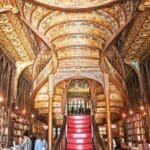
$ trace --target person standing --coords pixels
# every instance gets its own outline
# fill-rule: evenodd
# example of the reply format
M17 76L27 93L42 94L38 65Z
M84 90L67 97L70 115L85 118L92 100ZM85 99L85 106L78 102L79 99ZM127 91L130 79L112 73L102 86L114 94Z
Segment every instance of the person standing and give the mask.
M30 138L29 137L29 131L25 131L23 134L23 140L21 144L20 145L21 149L24 150L32 150L32 142Z
M37 138L35 142L34 150L42 150L43 145L42 140L42 134L40 133Z
M48 145L46 140L43 134L42 137L42 150L48 150Z
M30 138L32 142L32 150L34 150L35 140L36 142L36 137L33 133L30 137Z

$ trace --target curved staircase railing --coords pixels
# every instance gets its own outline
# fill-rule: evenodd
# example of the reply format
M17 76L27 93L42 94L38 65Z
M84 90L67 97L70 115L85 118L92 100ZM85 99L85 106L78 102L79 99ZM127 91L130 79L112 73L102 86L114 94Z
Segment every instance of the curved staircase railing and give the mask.
M63 124L61 128L60 133L55 142L52 150L65 150L66 148L66 129L67 117L68 116L64 115L63 120Z
M92 115L92 119L93 133L93 140L94 150L105 150L105 146L103 141L99 134L97 125L96 124L94 115Z

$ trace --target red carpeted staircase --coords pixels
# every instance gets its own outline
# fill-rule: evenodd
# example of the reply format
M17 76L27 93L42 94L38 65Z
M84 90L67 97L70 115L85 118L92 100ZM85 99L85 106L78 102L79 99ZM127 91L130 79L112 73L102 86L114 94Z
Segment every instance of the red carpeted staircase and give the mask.
M67 142L67 150L93 150L92 140L91 129L91 120L90 115L83 115L75 116L71 115L73 116L68 116L68 120L66 121L68 121Z

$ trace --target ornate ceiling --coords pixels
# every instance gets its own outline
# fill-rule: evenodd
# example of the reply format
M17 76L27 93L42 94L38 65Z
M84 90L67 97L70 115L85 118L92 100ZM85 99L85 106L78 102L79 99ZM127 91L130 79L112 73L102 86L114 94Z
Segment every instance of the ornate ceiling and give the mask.
M90 94L90 89L89 84L86 80L76 79L74 80L69 84L68 91L68 97L88 97Z
M116 0L84 0L86 1L76 0L72 1L68 0L44 0L24 1L18 0L10 1L0 1L0 46L13 62L20 61L26 62L32 60L36 57L34 51L31 41L27 34L28 30L25 29L25 23L42 42L51 52L49 58L57 57L58 65L58 69L65 69L72 68L77 70L83 68L89 70L95 68L99 69L99 56L107 47L109 43L115 39L118 34L122 32L125 27L127 27L128 23L134 18L133 24L130 28L124 45L121 51L121 53L124 59L131 60L141 57L144 53L149 52L149 23L150 18L149 15L149 0L141 0L139 7L140 11L136 12L136 8L138 4L138 1L126 0L120 2ZM31 76L32 72L32 69L29 70L25 73ZM52 45L56 45L53 51ZM36 59L37 63L40 59ZM84 9L84 12L80 11ZM35 39L39 43L37 39ZM93 8L95 9L88 9Z
M85 9L98 7L107 5L108 4L112 3L118 0L83 0L85 1L79 0L32 0L35 2L42 4L46 6L48 6L52 8L55 8L66 9L64 10L69 9L76 9L74 10L83 9L81 10Z
M24 32L21 24L19 20L16 15L10 14L1 14L0 17L0 42L2 47L4 47L6 54L7 52L9 56L16 61L28 61L33 59L34 58L34 54L32 49L26 36Z
M26 1L19 7L22 9L22 16L21 18L28 27L32 29L36 34L40 36L43 41L48 47L52 52L53 55L57 57L58 65L58 70L66 70L70 69L77 70L87 70L91 72L93 71L93 68L99 70L99 65L100 55L110 41L114 39L117 34L131 21L135 10L136 4L131 1L127 1L124 3L116 3L101 9L90 10L85 12L70 12L57 10L53 10L37 3ZM55 46L54 51L52 47L51 44Z
M0 9L5 12L5 11L8 13L4 13L0 14L0 46L1 48L12 61L15 62L19 61L26 62L34 59L35 58L33 50L30 44L29 40L26 35L23 28L22 24L17 14L15 13L18 11L13 11L14 7L13 9L11 5L3 5L6 7L1 7L3 6L1 3ZM31 67L29 72L29 70L26 70L26 74L31 80L31 69L32 69ZM9 8L12 8L10 11Z
M125 43L122 50L122 54L123 56L126 60L127 61L137 60L146 53L150 53L150 18L149 13L150 15L150 10L148 9L142 12L138 12L138 17L137 15L136 19L130 29L127 37L125 41Z

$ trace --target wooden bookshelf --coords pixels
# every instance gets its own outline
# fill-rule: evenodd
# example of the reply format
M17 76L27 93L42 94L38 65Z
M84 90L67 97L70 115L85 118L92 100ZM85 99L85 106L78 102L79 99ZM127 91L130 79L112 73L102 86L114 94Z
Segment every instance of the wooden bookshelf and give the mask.
M136 143L140 143L143 142L143 141L145 137L144 122L143 118L142 113L138 112L140 113L136 113L131 116L127 118L126 123L127 132L128 138L128 142Z
M124 139L124 132L123 121L121 120L122 121L118 121L118 127L119 137Z
M8 133L8 113L5 107L1 106L0 107L0 149L4 147L6 147L7 143Z
M22 139L22 138L24 131L29 130L29 127L30 123L28 119L23 116L21 116L17 114L13 114L12 119L13 117L12 126L12 130L13 128L12 132L13 140L17 141L15 142L17 143L21 141Z
M124 135L123 122L121 121L119 121L118 124L113 124L112 127L112 131L113 137L117 137L122 138L124 139ZM104 136L102 135L107 135L107 132L106 125L102 125L104 126L98 126L99 131L99 135Z

